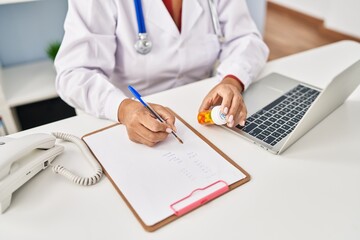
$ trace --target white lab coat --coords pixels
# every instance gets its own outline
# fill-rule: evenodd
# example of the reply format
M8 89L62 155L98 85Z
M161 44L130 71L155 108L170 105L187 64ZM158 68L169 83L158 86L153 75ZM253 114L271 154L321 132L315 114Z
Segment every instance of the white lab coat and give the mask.
M246 89L262 68L268 58L268 50L248 12L245 0L215 0L223 34L226 41L220 44L214 30L207 0L183 0L181 34L161 0L142 0L146 28L153 45L152 51L146 55L142 55L136 52L134 45L137 39L138 29L134 4L133 0L69 0L69 7L64 26L65 34L63 41L55 62L57 73L56 88L61 98L74 107L99 117L117 121L117 114L119 103L131 95L126 86L131 85L143 95L146 95L197 81L209 77L216 61L220 59L220 64L217 69L217 74L220 79L228 74L235 75L244 83Z

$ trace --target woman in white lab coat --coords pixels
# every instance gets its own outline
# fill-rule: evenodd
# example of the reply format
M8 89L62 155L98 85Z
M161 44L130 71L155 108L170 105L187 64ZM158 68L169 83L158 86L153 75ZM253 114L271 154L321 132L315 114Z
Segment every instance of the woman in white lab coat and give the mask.
M162 0L142 0L142 7L147 33L152 43L152 49L147 55L139 54L134 47L138 33L137 19L133 0L69 0L69 7L64 26L65 35L55 62L57 73L56 88L61 98L74 107L101 118L117 121L126 125L129 137L133 141L151 146L165 139L171 130L176 130L174 117L162 105L152 104L153 108L166 120L167 125L156 121L140 103L131 99L131 94L126 88L130 84L143 95L147 95L207 78L211 75L215 62L220 61L215 73L219 81L200 104L200 110L208 109L212 106L221 104L222 110L227 116L228 126L243 125L246 118L246 107L243 102L241 94L257 76L267 59L268 50L248 12L245 0L214 0L222 33L226 41L221 43L215 33L211 14L207 0L170 0L173 4L172 14Z

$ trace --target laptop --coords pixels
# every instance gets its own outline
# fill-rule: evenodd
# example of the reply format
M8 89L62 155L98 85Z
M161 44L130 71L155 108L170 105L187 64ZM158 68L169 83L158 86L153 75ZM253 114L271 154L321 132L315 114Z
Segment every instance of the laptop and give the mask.
M245 92L243 96L248 110L248 116L244 128L239 125L234 128L226 128L247 139L264 149L275 154L280 154L306 133L313 127L341 105L360 83L360 59L334 78L324 90L276 73L271 73L260 80L252 84Z

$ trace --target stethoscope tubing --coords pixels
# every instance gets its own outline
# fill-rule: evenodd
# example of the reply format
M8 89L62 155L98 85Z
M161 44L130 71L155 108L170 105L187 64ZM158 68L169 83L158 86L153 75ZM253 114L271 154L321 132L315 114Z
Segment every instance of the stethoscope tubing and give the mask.
M217 35L220 42L224 42L224 37L221 31L219 16L218 15L214 1L215 0L208 0L209 8L210 8L211 16L215 33Z
M135 48L138 53L142 54L146 54L150 52L152 47L152 43L148 37L146 30L145 22L143 12L142 4L141 0L134 0L134 4L136 12L137 23L138 27L138 39L135 44ZM219 39L220 43L224 43L224 37L221 31L219 16L218 16L214 0L208 0L208 2L211 14L212 21L215 33Z
M142 7L142 3L141 0L134 0L134 2L136 13L138 28L138 33L146 33L146 28L144 18Z

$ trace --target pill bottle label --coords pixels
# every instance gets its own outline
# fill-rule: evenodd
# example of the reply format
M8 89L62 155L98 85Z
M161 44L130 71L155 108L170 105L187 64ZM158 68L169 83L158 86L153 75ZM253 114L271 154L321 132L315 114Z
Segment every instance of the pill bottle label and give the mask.
M215 124L220 125L226 124L226 115L222 113L221 112L221 107L219 106L215 106L213 109L207 110L199 113L198 116L198 122L203 125Z

